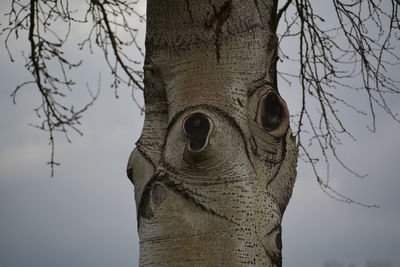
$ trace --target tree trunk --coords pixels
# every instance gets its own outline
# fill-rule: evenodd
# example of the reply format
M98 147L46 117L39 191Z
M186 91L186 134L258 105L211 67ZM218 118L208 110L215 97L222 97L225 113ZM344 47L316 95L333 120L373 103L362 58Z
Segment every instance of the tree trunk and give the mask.
M238 0L148 0L145 71L145 122L142 134L129 160L128 175L134 184L137 208L140 245L140 266L282 266L281 224L282 216L291 196L296 174L297 152L295 141L289 128L289 116L287 106L278 93L276 75L277 48L276 23L277 1L269 0L242 1Z

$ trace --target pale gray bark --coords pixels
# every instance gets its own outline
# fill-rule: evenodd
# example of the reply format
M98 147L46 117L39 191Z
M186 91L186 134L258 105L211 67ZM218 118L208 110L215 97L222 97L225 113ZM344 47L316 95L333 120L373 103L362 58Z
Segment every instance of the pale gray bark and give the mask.
M276 79L276 1L268 0L243 1L237 0L185 0L148 0L145 72L145 122L142 134L129 160L128 174L135 186L140 244L140 266L281 266L281 220L291 195L296 174L297 148L289 127L289 114L285 103L279 96Z

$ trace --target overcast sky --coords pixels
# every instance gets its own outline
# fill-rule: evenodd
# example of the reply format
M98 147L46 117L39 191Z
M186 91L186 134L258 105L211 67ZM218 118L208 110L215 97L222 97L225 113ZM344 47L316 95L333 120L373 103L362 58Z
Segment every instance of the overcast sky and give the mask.
M98 101L84 116L82 130L85 136L72 135L71 145L61 138L56 145L56 160L62 163L55 171L55 177L50 178L50 170L46 163L49 159L48 135L27 125L37 120L32 110L39 102L38 94L31 88L22 89L15 106L10 97L13 88L21 82L30 79L21 59L11 64L1 38L0 55L0 148L0 266L136 266L138 258L138 242L133 187L125 175L126 162L136 140L139 136L144 118L131 100L129 89L121 88L119 99L115 99L101 53L90 56L83 54L74 55L85 59L82 70L74 76L80 85L72 97L72 102L83 102L89 98L85 90L86 81L93 90L97 87L98 73L102 73L101 93ZM369 175L362 180L353 177L340 168L333 169L333 184L337 190L367 204L378 204L381 208L368 208L340 203L327 197L319 187L310 169L301 162L298 167L298 176L293 196L284 217L283 234L283 251L284 267L317 267L328 261L335 261L362 265L369 259L379 259L400 263L400 193L400 145L399 139L400 126L384 114L378 113L378 132L373 134L366 129L364 121L350 114L345 119L357 136L358 142L346 141L341 150L343 157L356 169ZM280 89L292 110L298 105L298 88L285 88L282 83ZM26 41L13 43L15 57L20 57L20 48L26 49ZM400 112L400 96L390 102L396 112ZM72 38L80 39L87 28L81 28ZM6 11L5 1L0 4L1 14ZM363 106L362 97L353 99ZM68 49L77 48L71 45Z

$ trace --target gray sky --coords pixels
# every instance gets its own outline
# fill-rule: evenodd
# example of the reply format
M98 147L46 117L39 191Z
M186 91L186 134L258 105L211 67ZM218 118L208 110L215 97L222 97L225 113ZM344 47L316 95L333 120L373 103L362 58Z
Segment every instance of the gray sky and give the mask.
M81 137L73 134L71 144L60 138L56 145L56 160L63 164L55 170L55 178L50 178L50 168L45 164L49 159L49 148L46 134L27 125L37 120L32 111L39 101L36 91L27 88L21 92L17 100L17 105L13 105L9 95L17 84L28 79L29 75L23 68L23 62L10 63L1 38L0 57L0 80L2 85L0 99L0 266L136 266L138 257L138 239L136 231L136 217L133 193L133 187L125 175L125 168L128 156L139 136L143 120L131 99L129 89L120 88L120 99L115 99L107 76L109 72L105 67L101 53L90 56L81 54L85 60L82 70L74 75L80 85L72 97L72 101L81 101L88 98L85 88L86 81L94 90L97 86L98 72L102 73L102 90L98 101L84 116L82 129L85 135ZM324 262L334 260L345 263L363 264L368 259L383 259L400 263L400 214L398 206L400 199L399 159L400 153L400 143L397 138L400 132L400 126L383 114L378 115L378 131L375 135L368 132L363 121L351 114L345 119L356 134L357 143L346 141L341 150L342 155L357 170L368 173L368 177L362 180L352 177L339 167L332 170L334 188L360 201L380 205L380 209L343 204L328 198L319 187L310 169L301 162L298 168L298 176L293 196L285 215L283 229L284 267L312 267L322 266ZM280 89L292 110L298 106L298 95L294 87L284 89L282 83ZM15 43L14 55L19 56L19 48L27 45L22 41ZM390 103L399 113L400 97ZM74 38L83 38L78 34L86 31L83 27ZM354 98L360 105L364 105L361 98ZM3 1L0 5L3 14L5 5Z

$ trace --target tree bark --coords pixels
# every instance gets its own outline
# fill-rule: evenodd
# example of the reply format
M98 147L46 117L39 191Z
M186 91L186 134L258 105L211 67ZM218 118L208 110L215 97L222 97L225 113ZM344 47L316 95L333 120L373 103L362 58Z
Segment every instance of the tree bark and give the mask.
M282 266L281 219L291 196L296 174L297 154L296 142L289 128L289 114L286 104L278 92L276 74L277 48L276 25L277 1L269 0L242 1L238 0L148 0L145 68L145 121L142 134L128 162L128 175L134 184L138 218L138 228L140 243L140 266Z

